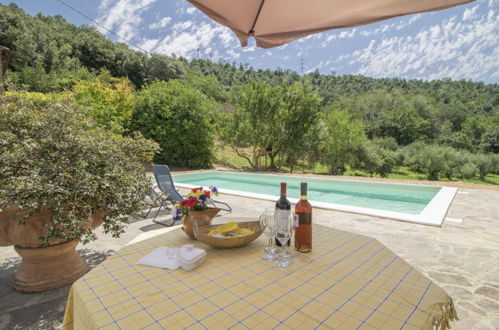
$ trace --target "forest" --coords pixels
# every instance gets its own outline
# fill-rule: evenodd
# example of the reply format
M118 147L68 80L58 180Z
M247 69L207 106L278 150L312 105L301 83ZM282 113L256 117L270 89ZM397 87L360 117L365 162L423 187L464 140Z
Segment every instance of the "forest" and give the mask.
M356 75L323 74L317 71L301 75L291 70L269 70L255 69L249 64L196 58L192 59L139 52L122 43L112 42L91 26L73 26L60 16L29 15L14 4L0 6L0 45L11 49L13 53L4 82L5 97L22 97L39 104L59 102L80 109L100 125L124 135L139 133L161 145L154 161L182 168L207 168L217 165L254 170L309 172L337 175L350 174L389 177L422 177L432 180L470 180L474 182L499 184L499 84L447 79L430 81L387 78L379 79Z

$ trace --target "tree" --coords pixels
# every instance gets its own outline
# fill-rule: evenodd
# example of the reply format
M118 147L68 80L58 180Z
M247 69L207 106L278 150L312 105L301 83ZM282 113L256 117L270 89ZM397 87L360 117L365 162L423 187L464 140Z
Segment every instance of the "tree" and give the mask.
M310 140L313 139L313 128L316 124L322 98L314 91L312 86L308 83L298 83L298 82L288 87L284 87L281 95L282 101L278 117L283 129L275 131L283 134L275 139L279 141L278 147L274 143L273 150L269 150L269 156L271 160L271 169L275 167L274 159L278 152L282 152L287 158L287 162L290 167L291 173L299 158L304 158L308 147L310 146Z
M213 152L213 133L209 121L209 104L206 97L180 80L171 80L167 82L156 82L142 89L135 98L133 104L133 112L130 126L132 130L140 131L147 138L152 139L158 143L162 149L155 159L158 162L176 166L199 168L211 166L214 157Z
M151 57L146 60L145 65L145 82L152 82L156 80L161 80L166 81L172 79L179 79L185 74L185 70L183 66L179 61L175 61L171 59L166 56L157 54L153 54Z
M356 166L355 167L365 171L370 174L371 178L376 172L382 177L387 177L393 170L393 169L397 164L397 159L395 151L390 150L384 147L375 141L367 141L362 144L362 148L360 149L359 156L356 162Z
M429 145L422 143L413 143L404 150L405 156L405 165L410 166L413 170L427 174L426 175L429 180L438 180L440 175L445 175L449 180L459 165L459 153L451 147L434 145Z
M346 166L354 163L357 154L362 144L366 139L364 132L364 127L360 121L353 120L351 116L345 111L332 111L323 118L326 130L325 139L321 141L319 147L322 153L321 161L327 165L331 174L336 175L340 175L346 170Z
M278 116L281 105L281 97L279 89L270 87L267 82L259 82L253 81L246 85L239 86L233 94L233 102L236 106L234 114L230 126L230 133L227 137L227 142L237 154L247 160L251 167L258 170L260 166L260 158L268 154L270 148L271 152L275 145L273 138L281 136L280 118Z
M487 174L492 173L497 169L493 166L498 166L495 163L493 154L485 155L487 154L476 154L471 158L471 162L475 165L478 171L480 179L484 180Z

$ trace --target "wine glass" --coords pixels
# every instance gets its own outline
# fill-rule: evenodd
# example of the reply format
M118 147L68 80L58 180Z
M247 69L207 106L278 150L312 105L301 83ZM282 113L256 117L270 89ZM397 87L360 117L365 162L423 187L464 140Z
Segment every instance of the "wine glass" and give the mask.
M298 215L294 214L292 214L293 216L293 225L290 238L290 242L294 241L293 240L293 235L295 235L295 231L298 226ZM287 258L294 258L298 256L298 254L288 248L284 251L286 259Z
M282 251L276 264L277 267L287 268L291 266L292 262L288 256L288 249L287 244L291 237L294 226L295 218L293 213L289 210L275 210L275 225L276 237L280 242L282 247Z
M266 235L268 239L268 246L264 249L265 253L262 257L263 260L272 261L276 259L277 248L273 246L273 241L275 233L274 208L266 208L260 217L259 222L260 220L260 225L262 229Z

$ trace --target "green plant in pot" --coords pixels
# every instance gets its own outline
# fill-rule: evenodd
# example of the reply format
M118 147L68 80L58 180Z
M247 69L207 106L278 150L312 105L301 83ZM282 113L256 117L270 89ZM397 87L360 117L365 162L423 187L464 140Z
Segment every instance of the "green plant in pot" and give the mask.
M102 224L103 231L117 238L124 232L129 216L144 208L144 193L151 188L151 183L143 174L142 162L149 162L158 148L157 144L139 136L125 137L108 131L98 126L69 100L59 103L39 102L35 104L20 96L0 97L0 246L13 245L23 259L14 276L13 287L21 291L32 292L48 290L73 282L87 271L87 264L75 251L78 242L86 243L96 239L93 229Z

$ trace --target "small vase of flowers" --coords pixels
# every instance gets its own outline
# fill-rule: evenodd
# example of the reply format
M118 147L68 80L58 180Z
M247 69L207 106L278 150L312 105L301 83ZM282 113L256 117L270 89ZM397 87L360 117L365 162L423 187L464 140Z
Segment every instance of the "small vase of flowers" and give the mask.
M193 228L195 222L199 226L210 225L212 220L220 210L219 208L212 208L207 205L213 204L212 199L213 195L218 195L218 191L215 186L210 186L210 190L203 190L203 187L195 188L184 197L180 203L175 206L172 210L173 220L180 220L183 215L184 219L182 230L191 238L195 239Z

